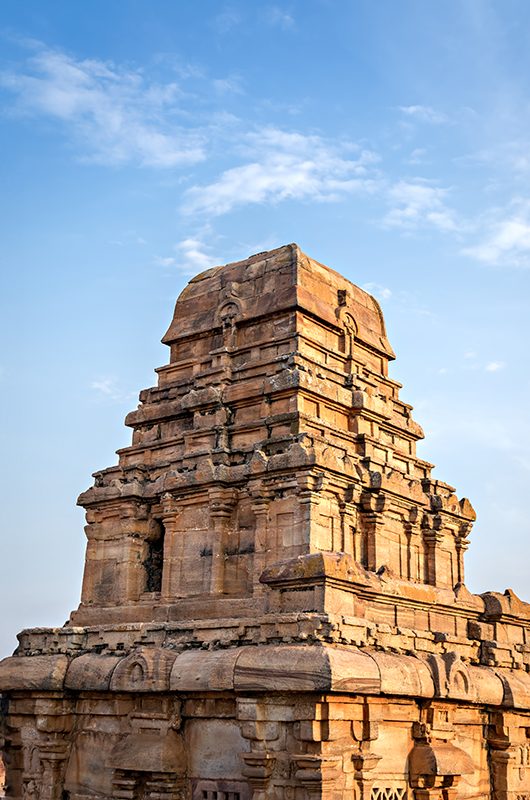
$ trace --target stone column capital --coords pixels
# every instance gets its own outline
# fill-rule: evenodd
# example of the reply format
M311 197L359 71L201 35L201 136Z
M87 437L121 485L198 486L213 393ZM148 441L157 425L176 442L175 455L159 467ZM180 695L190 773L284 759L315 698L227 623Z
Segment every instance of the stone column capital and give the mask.
M240 754L244 764L242 770L242 774L254 790L259 789L265 789L271 776L276 760L276 755L268 751L259 751L257 752L247 752Z
M209 490L208 496L210 505L210 513L212 517L219 517L228 516L232 511L237 501L238 494L237 489L221 487L216 487Z
M171 518L180 511L180 498L177 496L169 492L165 492L160 498L160 503L162 511L162 519Z
M334 781L339 773L340 759L339 755L326 756L328 755L306 754L301 754L292 756L292 758L296 768L295 779L308 789L320 784Z

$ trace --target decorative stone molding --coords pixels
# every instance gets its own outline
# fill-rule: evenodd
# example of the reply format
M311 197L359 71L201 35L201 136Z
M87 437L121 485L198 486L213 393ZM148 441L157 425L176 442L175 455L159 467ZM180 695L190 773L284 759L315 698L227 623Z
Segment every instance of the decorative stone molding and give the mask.
M252 789L252 796L253 800L264 800L267 796L267 789L276 760L275 754L264 751L260 752L241 753L241 757L244 763L243 774Z

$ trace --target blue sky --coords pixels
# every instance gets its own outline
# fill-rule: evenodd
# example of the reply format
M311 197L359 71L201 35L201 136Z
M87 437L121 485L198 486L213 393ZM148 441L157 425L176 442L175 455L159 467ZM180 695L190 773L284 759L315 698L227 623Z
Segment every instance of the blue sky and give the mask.
M525 2L347 2L343 0L293 0L289 2L99 2L3 0L0 12L0 67L2 176L1 225L3 349L0 358L3 450L1 488L3 654L14 649L16 632L26 626L61 625L78 602L84 549L83 516L75 497L91 484L91 472L115 462L114 450L130 442L123 416L136 405L139 390L155 383L154 368L168 361L160 340L171 318L175 298L190 276L203 269L292 241L380 298L397 360L391 370L427 435L420 454L437 465L436 475L470 498L479 513L466 563L467 581L472 591L512 589L530 600L528 568L530 525L526 504L530 474L529 368L530 202L530 6Z

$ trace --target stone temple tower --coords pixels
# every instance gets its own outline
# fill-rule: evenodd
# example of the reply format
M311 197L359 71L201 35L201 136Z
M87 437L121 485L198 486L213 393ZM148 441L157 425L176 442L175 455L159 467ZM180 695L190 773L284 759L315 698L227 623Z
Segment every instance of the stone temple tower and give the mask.
M181 294L164 341L170 348L169 364L158 369L158 386L140 392L140 406L125 419L132 430L132 444L119 452L119 464L95 474L95 484L78 500L87 510L87 551L81 603L64 628L23 630L16 653L0 663L8 796L28 800L421 800L475 799L530 800L530 607L512 593L473 595L465 588L463 559L475 514L470 503L431 475L432 465L416 456L416 442L423 434L387 371L393 355L378 302L338 274L289 245L196 276Z

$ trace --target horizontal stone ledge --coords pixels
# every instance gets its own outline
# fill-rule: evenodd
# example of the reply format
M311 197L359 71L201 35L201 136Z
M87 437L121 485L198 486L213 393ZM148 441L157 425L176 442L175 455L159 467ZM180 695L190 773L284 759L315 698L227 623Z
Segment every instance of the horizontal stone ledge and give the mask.
M51 691L61 691L64 686L64 680L70 661L66 655L51 655L19 656L14 655L0 661L0 692L7 691L30 691L34 690Z
M214 650L188 650L178 653L168 648L143 646L124 656L88 653L72 658L61 655L13 656L0 662L0 691L103 691L133 693L172 692L178 693L219 691L244 692L330 692L354 695L378 695L410 698L455 700L470 704L525 709L530 709L530 674L524 671L470 665L464 662L454 653L431 657L427 660L411 656L325 644L247 646Z

